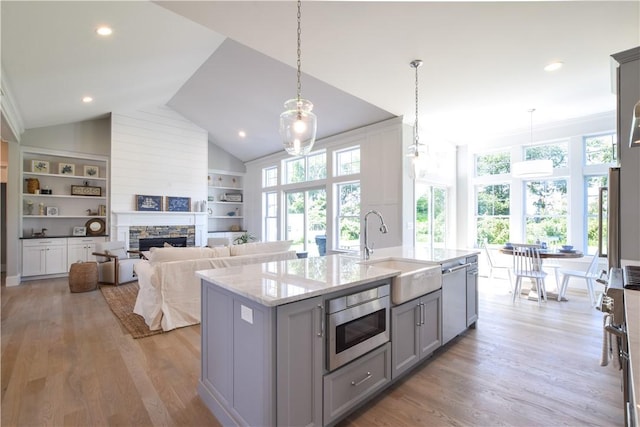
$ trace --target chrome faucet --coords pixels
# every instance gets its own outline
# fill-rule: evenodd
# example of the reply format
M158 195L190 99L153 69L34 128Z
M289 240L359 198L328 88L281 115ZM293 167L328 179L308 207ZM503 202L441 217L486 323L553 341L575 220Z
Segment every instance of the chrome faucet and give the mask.
M373 248L369 247L367 227L368 225L368 217L370 214L374 214L378 216L380 220L381 224L379 229L381 233L386 234L388 230L383 218L382 214L374 210L370 210L365 214L364 221L364 259L367 260L370 258L370 254L373 253Z

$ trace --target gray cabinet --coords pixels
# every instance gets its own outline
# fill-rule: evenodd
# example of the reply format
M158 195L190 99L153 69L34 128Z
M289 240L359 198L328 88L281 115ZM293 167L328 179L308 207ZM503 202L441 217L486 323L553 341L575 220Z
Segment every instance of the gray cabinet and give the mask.
M202 370L199 391L202 398L222 424L255 425L276 425L275 402L275 309L266 307L217 287L205 285L202 289Z
M442 291L438 290L422 297L407 302L392 308L391 312L392 344L392 352L393 358L392 375L394 379L424 358L432 354L442 343Z
M277 419L278 425L287 426L301 426L322 425L322 402L323 360L325 336L324 331L324 321L323 298L318 297L277 307Z
M388 343L370 352L358 359L329 374L324 377L324 424L326 425L334 422L355 406L375 393L391 381L391 352Z
M204 281L202 287L202 328L201 332L202 370L198 393L222 425L275 425L322 425L322 396L324 337L323 298L318 297L276 307L267 307Z

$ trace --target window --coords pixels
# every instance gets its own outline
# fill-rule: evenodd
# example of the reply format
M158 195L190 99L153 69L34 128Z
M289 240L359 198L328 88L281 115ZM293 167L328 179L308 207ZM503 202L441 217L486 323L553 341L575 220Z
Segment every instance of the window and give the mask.
M326 179L326 153L323 151L305 157L301 157L290 159L283 161L285 173L285 184L290 184Z
M525 237L527 242L532 243L537 240L551 242L567 243L568 202L567 189L567 182L564 178L554 180L532 181L526 182L525 201Z
M263 169L263 188L276 186L278 182L278 170L276 166L268 168Z
M497 184L495 185L484 185L476 186L476 215L477 237L478 242L482 242L486 239L490 244L502 244L508 242L510 233L509 225L510 205L510 184Z
M346 175L355 174L360 172L360 147L355 147L340 151L336 152L336 169L335 176L341 176Z
M510 173L510 152L500 152L498 153L494 153L478 155L476 157L476 176L496 175Z
M416 184L416 243L424 243L431 247L446 247L446 240L447 190L444 188L435 187L422 184Z
M277 192L266 192L264 195L264 241L274 241L278 240L278 217Z
M317 255L319 254L315 239L316 235L325 235L326 225L326 190L323 188L303 191L292 191L286 193L286 240L294 240L290 249L298 251L306 251L311 255Z
M360 182L347 183L338 184L336 193L338 198L337 205L337 224L338 242L337 247L341 249L358 250L360 245Z
M588 136L584 138L584 150L585 156L584 155L585 165L590 165L609 164L614 163L617 159L617 153L616 134L610 134L595 136Z
M600 202L600 188L607 187L608 176L587 176L585 179L585 210L586 214L585 229L585 234L587 237L586 247L587 247L586 253L590 255L595 254L596 249L598 249L599 233L599 221L598 217ZM602 241L602 255L608 254L607 242L608 229L607 222L607 192L603 190L603 197L602 204L603 208Z
M529 160L552 159L554 168L563 168L568 166L568 143L566 142L559 142L555 143L531 146L525 147L525 151L524 156L525 160Z

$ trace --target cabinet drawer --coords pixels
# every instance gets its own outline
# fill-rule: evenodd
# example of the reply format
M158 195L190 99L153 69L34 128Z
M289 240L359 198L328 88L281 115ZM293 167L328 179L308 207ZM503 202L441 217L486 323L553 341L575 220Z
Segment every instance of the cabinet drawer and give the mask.
M324 377L324 420L325 425L335 420L344 414L388 383L391 378L391 358L390 343L387 343L357 360L329 374Z
M43 239L35 239L23 240L23 247L32 247L53 246L67 246L67 238L45 238Z

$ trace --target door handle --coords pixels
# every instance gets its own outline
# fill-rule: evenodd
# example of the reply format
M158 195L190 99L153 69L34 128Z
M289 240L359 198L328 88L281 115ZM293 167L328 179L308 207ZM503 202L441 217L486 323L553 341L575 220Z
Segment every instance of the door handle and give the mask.
M367 372L365 377L362 379L358 381L353 380L351 383L352 386L358 386L371 378L372 378L372 374L369 372Z
M318 304L317 309L318 307L320 328L317 334L318 337L323 337L324 335L324 323L323 306L320 304Z

